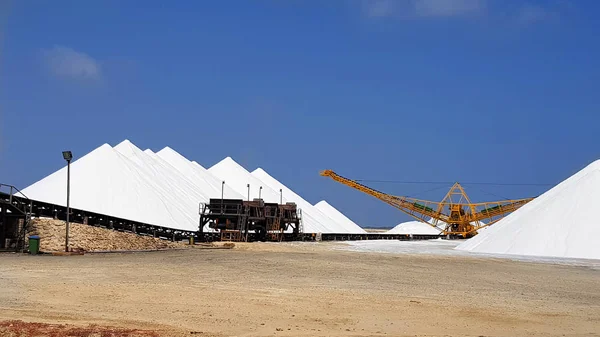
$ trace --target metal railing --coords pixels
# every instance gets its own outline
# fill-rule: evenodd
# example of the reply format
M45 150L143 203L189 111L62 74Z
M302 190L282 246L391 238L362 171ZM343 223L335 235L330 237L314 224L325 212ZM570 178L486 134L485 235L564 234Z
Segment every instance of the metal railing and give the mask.
M29 198L17 188L16 187L12 185L4 184L0 183L0 193L4 193L8 195L9 195L9 203L12 204L13 202L13 196L18 196L22 198L27 199L29 202ZM3 192L7 190L9 191L7 192Z

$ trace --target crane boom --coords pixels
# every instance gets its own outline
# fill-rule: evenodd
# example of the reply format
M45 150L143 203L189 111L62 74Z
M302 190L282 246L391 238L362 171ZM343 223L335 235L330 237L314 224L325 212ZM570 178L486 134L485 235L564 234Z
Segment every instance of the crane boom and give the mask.
M331 170L323 170L320 174L333 180L372 196L396 208L417 220L436 228L440 225L444 226L442 233L446 235L456 235L464 237L475 235L477 230L495 223L508 214L514 211L534 198L477 203L471 203L465 191L459 183L455 183L441 202L431 201L401 196L396 196L384 193L342 176ZM484 224L482 220L488 220Z
M443 214L436 211L437 203L429 201L413 198L393 196L379 191L339 175L331 170L323 170L320 175L329 177L335 181L356 189L364 193L368 194L393 206L413 217L417 216L420 221L422 216L424 217L441 218L440 220L446 220Z

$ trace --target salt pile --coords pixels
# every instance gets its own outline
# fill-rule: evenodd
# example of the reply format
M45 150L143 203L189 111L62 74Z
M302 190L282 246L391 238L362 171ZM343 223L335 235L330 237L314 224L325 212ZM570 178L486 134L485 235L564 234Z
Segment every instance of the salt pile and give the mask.
M182 230L194 231L198 229L200 203L207 202L212 198L221 198L222 193L225 198L234 199L248 199L247 185L250 184L250 199L261 197L268 202L279 203L281 196L278 189L283 189L283 202L294 201L303 212L303 230L307 233L365 233L362 229L351 222L336 221L345 217L341 214L325 213L309 203L261 169L255 170L255 176L239 165L229 157L207 170L195 161L191 161L167 146L156 153L148 149L143 151L126 139L114 148L107 144L101 146L71 163L71 208L102 214L153 225ZM66 167L64 167L24 189L23 193L34 200L65 206L66 202ZM213 230L205 227L205 231Z
M169 147L167 147L156 153L156 155L171 165L176 170L193 181L196 186L196 188L212 198L220 198L222 189L224 198L237 199L244 199L243 195L237 192L228 185L222 186L222 181L218 178L210 173L202 166L195 162L191 162L180 154ZM208 197L200 201L204 202L208 202Z
M355 223L334 207L324 200L323 200L314 205L315 207L338 223L343 225L347 231L346 233L366 233L366 231Z
M481 253L520 255L550 257L600 259L600 244L597 235L600 225L597 214L597 210L600 203L600 160L592 163L580 171L504 218L476 236L460 245L455 249Z
M138 165L138 169L151 177L153 181L159 183L157 188L165 203L169 204L176 203L180 210L190 217L195 224L199 224L199 217L198 210L200 202L208 202L211 195L213 196L217 195L216 189L220 188L220 184L215 177L207 173L199 172L195 172L195 168L190 169L195 173L183 170L185 174L171 165L178 165L185 166L178 159L179 154L173 151L169 163L151 151L143 151L127 140L125 140L113 148L118 152ZM207 226L205 226L204 231L213 231ZM171 151L163 149L162 151Z
M362 233L366 232L357 226L350 227L345 224L338 221L314 206L283 184L274 178L261 168L259 168L250 173L254 176L274 190L277 191L281 190L284 202L294 202L301 208L303 217L306 219L303 223L307 227L306 221L313 222L315 221L327 228L324 233ZM309 222L308 227L313 226Z
M226 185L245 197L243 199L254 199L261 198L266 202L275 203L279 203L280 199L280 194L269 187L257 178L253 176L249 172L230 157L227 157L218 163L209 168L208 171L222 181L224 181Z
M438 235L442 232L437 228L432 226L424 223L420 221L411 221L407 222L401 223L385 233L387 234L405 234L426 235Z
M167 204L165 199L178 200L171 189L155 179L140 165L128 159L115 150L109 144L104 144L71 164L71 191L70 206L74 208L154 225L184 230L197 230L198 223L194 218L193 213L174 202ZM32 199L59 205L66 206L66 188L67 168L63 167L54 173L24 189L23 193Z
M178 194L183 195L185 199L191 199L205 201L209 199L208 193L202 193L207 190L207 186L195 185L193 181L176 170L165 161L160 158L143 151L130 142L126 140L114 147L115 150L137 164L150 175L155 181L159 181L165 185L169 186L171 190L175 190L179 192Z

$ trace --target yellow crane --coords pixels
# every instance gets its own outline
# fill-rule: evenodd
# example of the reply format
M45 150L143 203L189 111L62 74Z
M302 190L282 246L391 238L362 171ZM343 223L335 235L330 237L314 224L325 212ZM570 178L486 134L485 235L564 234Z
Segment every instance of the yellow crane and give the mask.
M320 175L326 177L379 199L420 221L437 228L441 229L443 234L455 237L467 238L477 234L477 230L493 224L535 198L496 201L477 203L472 203L460 183L455 183L443 199L439 202L419 199L402 196L395 196L381 192L350 179L341 176L331 170L320 171Z

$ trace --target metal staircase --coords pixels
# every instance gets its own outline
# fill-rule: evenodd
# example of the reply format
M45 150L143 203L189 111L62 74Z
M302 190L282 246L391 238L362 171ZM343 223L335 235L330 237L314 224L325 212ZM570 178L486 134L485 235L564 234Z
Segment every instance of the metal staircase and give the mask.
M19 189L12 185L0 184L0 250L9 250L20 251L24 250L26 243L25 237L31 223L32 217L32 201L24 195Z

